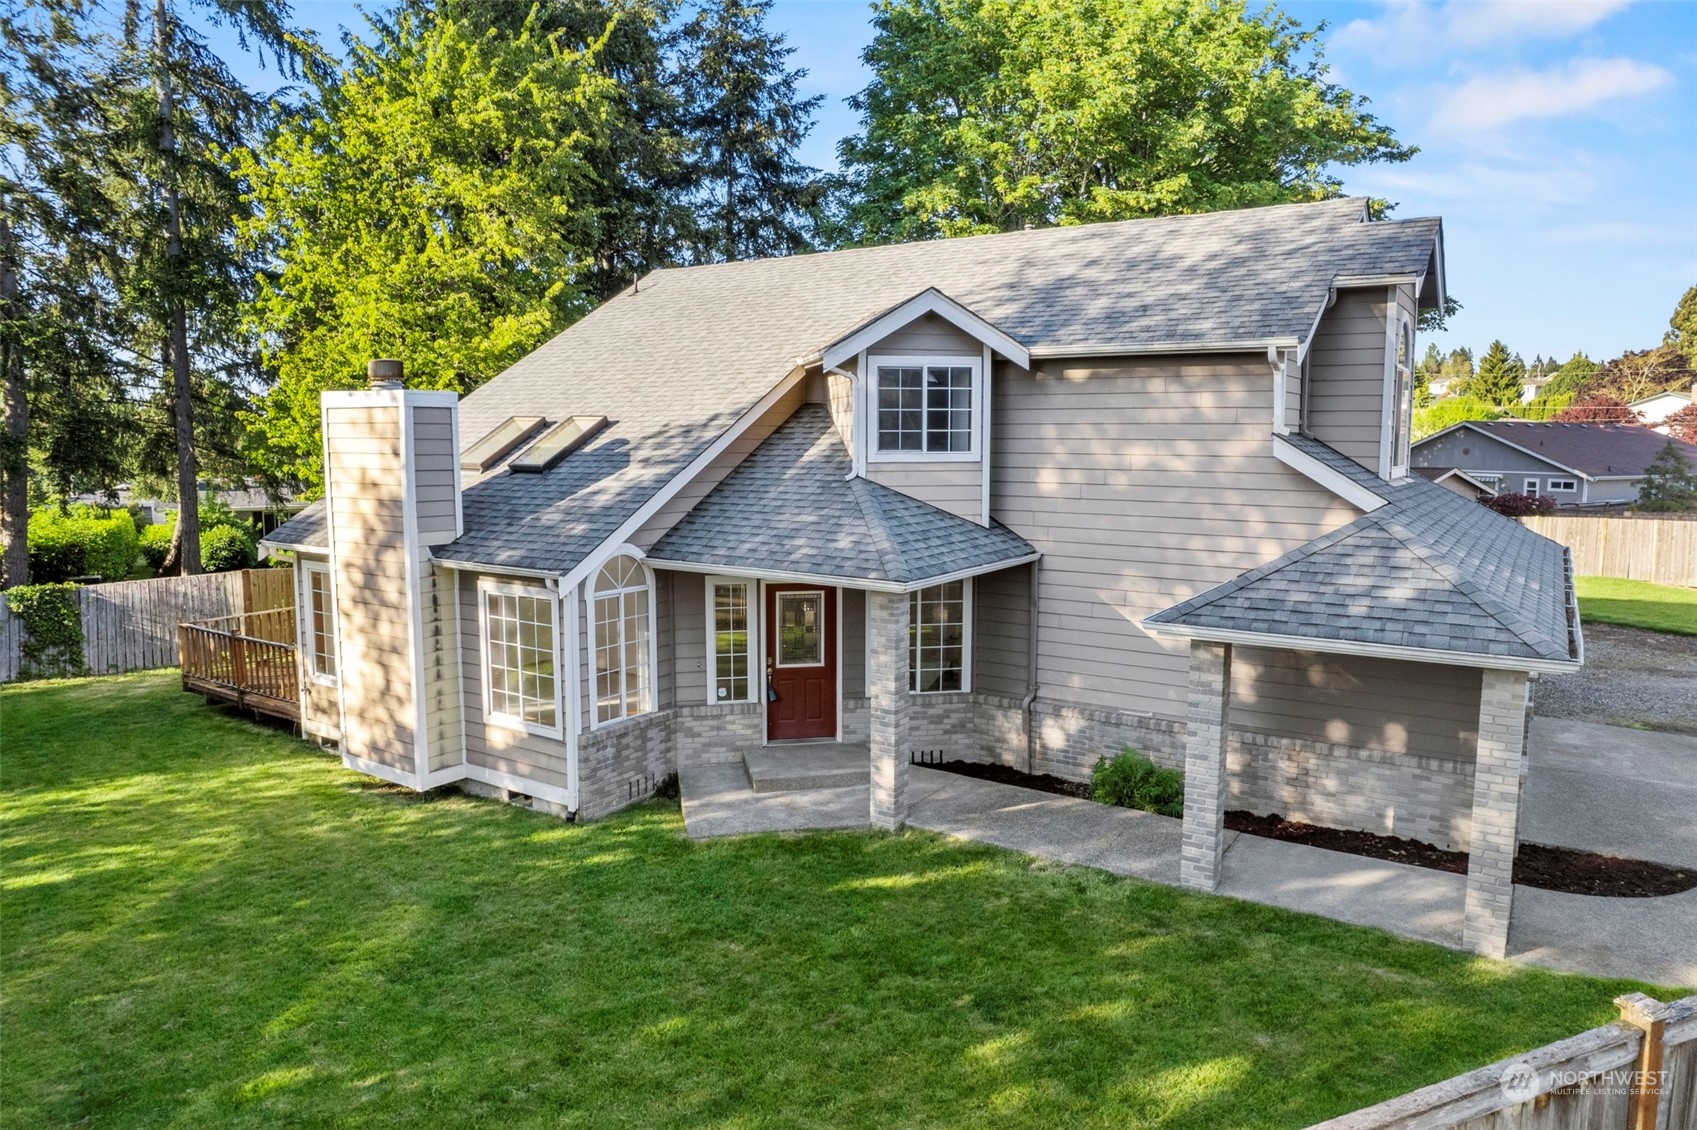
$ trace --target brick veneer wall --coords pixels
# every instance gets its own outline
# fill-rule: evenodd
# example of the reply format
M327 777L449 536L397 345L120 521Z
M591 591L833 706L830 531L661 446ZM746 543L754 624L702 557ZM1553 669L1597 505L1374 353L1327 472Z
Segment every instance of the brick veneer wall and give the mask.
M744 751L761 744L762 711L759 702L721 705L705 704L675 708L674 713L674 754L676 768L740 762Z
M673 741L674 711L664 710L584 732L580 738L578 757L579 773L579 819L594 820L651 795L659 782L676 769Z

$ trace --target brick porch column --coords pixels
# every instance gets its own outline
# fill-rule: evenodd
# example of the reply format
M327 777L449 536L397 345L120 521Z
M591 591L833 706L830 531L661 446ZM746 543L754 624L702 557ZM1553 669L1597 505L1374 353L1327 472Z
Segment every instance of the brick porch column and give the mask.
M874 828L897 830L906 822L909 763L910 603L906 593L867 592L867 625L869 648L867 678L870 691L870 822Z
M1483 671L1463 938L1464 947L1491 958L1506 957L1512 899L1512 871L1516 850L1522 762L1527 735L1528 683L1526 672L1489 669Z
M1182 840L1181 844L1180 885L1211 892L1219 885L1223 847L1223 821L1227 792L1226 752L1231 688L1231 645L1192 640L1190 654Z

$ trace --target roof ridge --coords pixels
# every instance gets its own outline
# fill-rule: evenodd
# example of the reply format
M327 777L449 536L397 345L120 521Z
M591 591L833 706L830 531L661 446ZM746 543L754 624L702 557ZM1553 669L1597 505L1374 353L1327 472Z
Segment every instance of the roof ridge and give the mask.
M888 578L905 583L910 579L905 562L883 512L870 488L874 485L860 475L849 478L850 490L866 521L875 551Z

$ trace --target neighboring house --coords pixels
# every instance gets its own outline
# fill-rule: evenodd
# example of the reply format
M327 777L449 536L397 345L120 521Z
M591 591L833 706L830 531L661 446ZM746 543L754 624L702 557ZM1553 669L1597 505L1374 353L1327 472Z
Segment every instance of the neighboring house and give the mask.
M1688 390L1665 391L1632 402L1628 406L1643 422L1654 430L1666 434L1667 430L1665 421L1674 414L1692 405L1697 398L1697 382Z
M505 790L558 813L593 819L649 794L666 774L783 742L848 743L868 751L873 825L901 825L910 756L933 752L1084 779L1098 759L1130 745L1187 772L1183 881L1206 890L1218 883L1224 810L1237 807L1473 848L1466 938L1484 952L1503 952L1531 672L1575 669L1581 640L1563 548L1407 471L1414 330L1419 311L1443 306L1442 231L1435 218L1370 223L1364 199L1024 232L653 272L470 396L401 389L396 362L374 362L372 389L323 395L325 498L267 539L298 556L303 725L357 770L408 786Z
M1423 478L1446 488L1470 500L1475 501L1494 496L1497 492L1488 484L1467 474L1458 468L1422 467L1412 467L1410 471Z
M228 507L240 518L254 525L264 534L273 530L291 515L298 513L308 505L286 490L274 495L260 487L215 490L202 487L202 501L215 501ZM118 507L139 507L144 511L150 524L174 523L178 507L176 501L164 501L136 496L128 484L120 484L115 493ZM104 498L96 495L84 495L75 500L104 505Z
M1532 422L1516 420L1462 422L1413 444L1412 461L1416 468L1458 468L1498 493L1519 493L1549 496L1560 506L1624 504L1636 501L1644 472L1670 438L1638 424ZM1693 465L1697 467L1697 446L1674 441Z
M1527 378L1523 384L1519 400L1523 404L1528 404L1538 397L1552 378L1545 375Z

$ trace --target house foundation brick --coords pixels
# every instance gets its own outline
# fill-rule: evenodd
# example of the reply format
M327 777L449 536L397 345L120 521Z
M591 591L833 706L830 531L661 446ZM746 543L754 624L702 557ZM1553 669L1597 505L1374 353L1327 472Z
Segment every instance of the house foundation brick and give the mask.
M911 694L909 704L909 748L915 755L937 760L977 760L979 747L976 722L977 706L971 693L947 692L941 693Z
M740 763L746 750L759 747L763 738L763 716L761 703L703 704L675 708L673 726L675 766L679 769L709 765Z
M867 593L868 683L870 690L869 741L871 759L870 780L870 821L873 827L888 830L898 829L906 822L909 767L911 697L909 691L909 599L904 593L871 592Z
M1517 848L1518 819L1527 726L1528 681L1525 672L1487 669L1483 672L1477 760L1474 777L1473 806L1463 930L1463 946L1488 957L1506 957L1512 904L1513 863Z
M1227 762L1228 728L1231 688L1231 645L1192 640L1190 650L1183 818L1180 861L1180 884L1186 887L1213 892L1219 884L1224 841L1223 824L1227 795Z
M677 768L673 753L673 710L663 710L592 729L586 728L580 737L578 757L579 773L578 819L594 820L652 795L661 781Z

